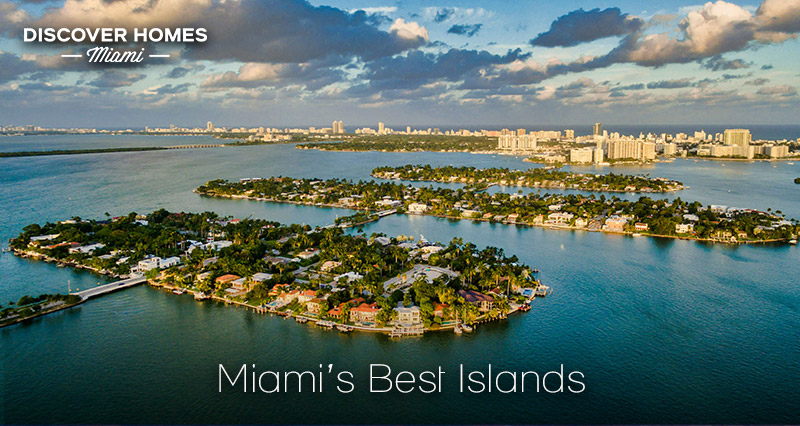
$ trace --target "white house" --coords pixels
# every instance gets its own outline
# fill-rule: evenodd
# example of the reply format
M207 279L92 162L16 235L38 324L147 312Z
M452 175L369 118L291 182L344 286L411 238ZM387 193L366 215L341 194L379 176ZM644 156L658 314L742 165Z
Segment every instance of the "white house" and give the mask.
M428 204L414 202L409 204L407 209L409 213L418 214L422 214L426 212L429 208Z

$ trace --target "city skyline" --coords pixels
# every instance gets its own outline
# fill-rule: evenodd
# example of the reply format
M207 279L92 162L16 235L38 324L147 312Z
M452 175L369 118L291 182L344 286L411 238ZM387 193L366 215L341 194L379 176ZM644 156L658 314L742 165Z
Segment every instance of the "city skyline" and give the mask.
M389 126L404 123L413 127L426 125L485 126L495 123L607 123L688 124L792 124L799 102L796 51L800 29L800 0L775 0L696 3L691 1L662 1L655 4L630 1L508 5L474 1L432 7L421 2L335 1L314 4L296 0L221 2L206 0L181 0L170 2L71 0L64 2L0 2L0 107L4 124L33 124L48 127L133 127L215 122L246 126L269 124L288 126L341 121L357 126L384 121ZM203 46L159 45L153 48L171 57L136 67L90 67L81 59L61 59L60 53L78 51L86 46L40 46L21 42L21 28L101 26L208 27L210 40Z

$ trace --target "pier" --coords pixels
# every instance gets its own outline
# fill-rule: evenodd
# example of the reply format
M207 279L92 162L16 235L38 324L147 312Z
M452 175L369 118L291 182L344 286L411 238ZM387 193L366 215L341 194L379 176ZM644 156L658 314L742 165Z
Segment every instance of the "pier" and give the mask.
M83 301L116 291L128 288L145 283L147 280L143 276L139 277L130 278L104 285L78 292L70 293L79 296Z

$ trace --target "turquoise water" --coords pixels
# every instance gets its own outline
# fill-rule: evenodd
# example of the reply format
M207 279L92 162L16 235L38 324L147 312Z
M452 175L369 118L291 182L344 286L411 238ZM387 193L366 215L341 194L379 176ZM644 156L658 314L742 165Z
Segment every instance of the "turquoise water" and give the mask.
M508 322L482 325L472 335L434 334L396 341L380 335L335 333L144 287L135 288L94 300L80 307L0 330L3 394L0 410L4 423L682 423L800 423L800 289L797 283L800 249L787 246L732 247L689 242L518 227L413 216L392 216L367 226L365 232L424 235L429 240L447 241L458 235L481 246L496 245L541 270L541 279L555 289L552 296L536 302L531 313L512 316ZM323 153L282 145L175 151L0 159L0 239L6 241L28 223L58 220L75 215L95 218L160 208L189 211L215 210L219 213L317 225L328 224L347 211L199 197L190 190L209 179L278 175L367 179L373 166L417 163L515 167L534 167L512 156L416 153ZM646 168L613 168L613 172L644 173L682 180L692 189L668 195L725 205L780 209L790 217L800 218L800 189L791 181L800 174L800 165L678 161ZM346 396L333 390L330 382L322 393L266 395L217 390L217 364L232 366L255 363L261 370L315 370L321 362L356 374L356 391ZM458 394L457 369L462 362L467 368L545 372L559 367L584 372L587 389L583 394ZM68 279L73 288L97 284L99 277L5 255L0 256L0 300L17 299L22 294L65 290ZM365 380L371 361L417 372L442 366L446 372L443 393L370 394Z

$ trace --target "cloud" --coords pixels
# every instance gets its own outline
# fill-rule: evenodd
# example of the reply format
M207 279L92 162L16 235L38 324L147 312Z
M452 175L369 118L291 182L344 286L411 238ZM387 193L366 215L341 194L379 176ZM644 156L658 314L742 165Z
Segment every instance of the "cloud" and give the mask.
M428 32L426 28L415 22L407 22L401 18L397 18L390 27L389 33L394 35L400 39L407 40L415 44L423 44L429 40Z
M201 83L200 87L205 90L216 90L235 87L245 88L264 87L283 87L289 85L299 85L309 90L317 90L342 80L345 75L334 67L341 64L331 61L299 64L248 63L241 66L237 72L230 71L209 76Z
M777 86L769 87L764 87L758 90L756 93L773 97L794 97L798 95L797 88L787 85L781 85Z
M0 51L0 83L5 83L5 82L17 79L20 75L32 72L36 70L34 62L22 59L18 56L12 53Z
M426 7L423 11L422 15L423 19L437 23L441 23L452 20L461 21L469 21L485 19L493 16L495 14L488 10L481 8L443 7L434 7Z
M647 86L648 89L671 89L691 87L692 83L692 78L681 78L683 79L667 80L652 82L648 83Z
M101 72L99 76L86 84L99 88L116 88L130 86L139 81L145 78L145 75L140 73L128 73L117 70L108 70Z
M182 84L173 85L171 84L167 84L151 88L144 91L145 94L166 95L170 95L188 92L190 87L195 85L191 83L184 83Z
M620 8L610 8L603 10L597 8L588 11L578 9L560 17L553 22L549 30L540 34L529 42L532 46L555 47L567 47L608 37L626 35L639 31L645 23L642 19L621 13Z
M187 65L178 66L173 68L163 76L166 78L175 79L184 77L190 74L190 73L202 71L206 67L201 64L185 64Z
M5 36L10 38L14 38L18 36L18 32L31 20L31 16L24 9L19 9L17 5L13 3L2 1L0 4L0 36Z
M764 0L757 10L756 14L761 31L771 31L779 33L796 33L800 31L800 0Z
M447 32L451 34L464 35L468 37L472 37L480 31L482 24L456 24L451 27Z
M750 67L753 64L740 59L727 60L723 58L722 59L722 55L716 55L702 62L701 66L706 69L709 69L713 71L728 70L732 70L746 68Z
M761 86L769 82L770 80L766 78L756 78L756 79L749 81L745 82L745 84L750 85L757 86Z
M452 48L446 52L437 54L433 53L426 53L418 50L412 51L405 55L383 58L366 64L364 73L360 77L369 82L366 86L375 91L393 88L415 88L425 84L440 80L451 81L458 81L477 70L496 64L506 64L521 59L527 58L528 54L523 54L520 49L510 50L504 55L496 55L486 51L466 50ZM364 85L358 90L364 90Z

